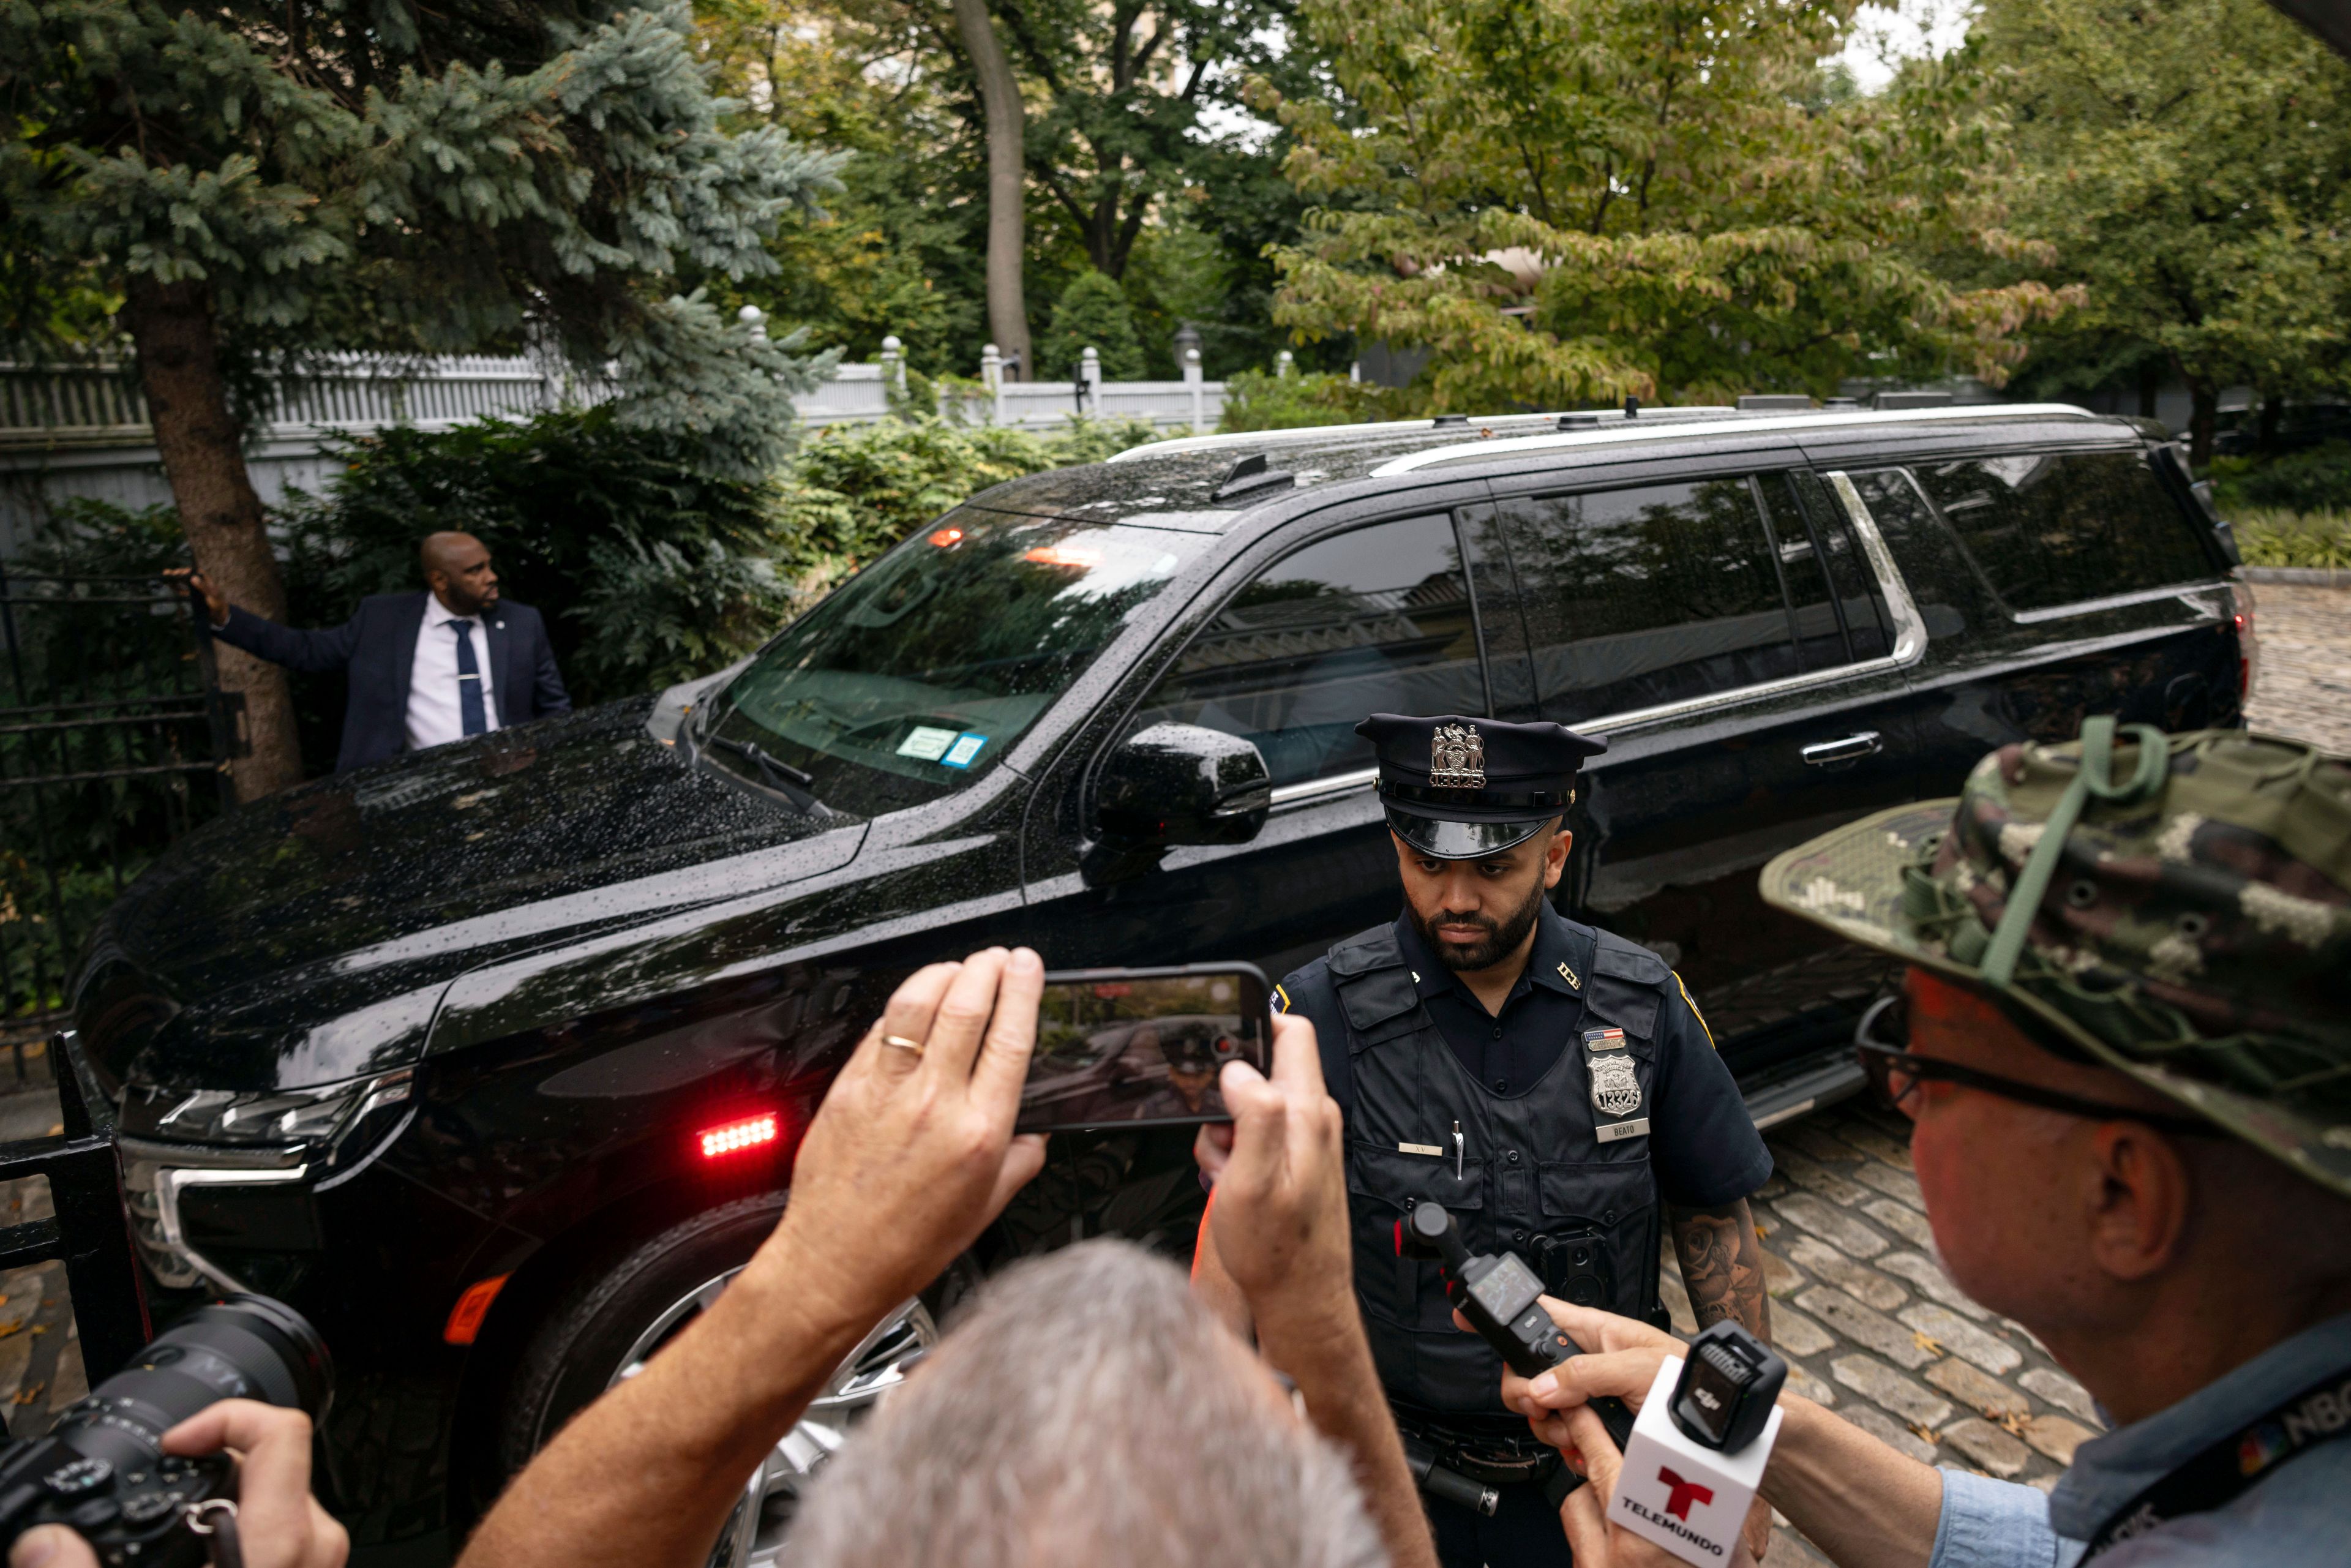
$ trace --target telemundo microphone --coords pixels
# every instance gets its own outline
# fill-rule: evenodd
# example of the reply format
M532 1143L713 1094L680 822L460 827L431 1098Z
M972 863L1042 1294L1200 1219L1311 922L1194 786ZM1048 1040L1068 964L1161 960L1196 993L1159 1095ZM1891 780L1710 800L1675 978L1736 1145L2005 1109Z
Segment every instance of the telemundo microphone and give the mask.
M1730 1561L1782 1421L1776 1403L1787 1378L1787 1363L1734 1321L1713 1324L1692 1342L1686 1357L1667 1357L1660 1367L1623 1450L1623 1465L1608 1514L1609 1521L1694 1564L1721 1564Z

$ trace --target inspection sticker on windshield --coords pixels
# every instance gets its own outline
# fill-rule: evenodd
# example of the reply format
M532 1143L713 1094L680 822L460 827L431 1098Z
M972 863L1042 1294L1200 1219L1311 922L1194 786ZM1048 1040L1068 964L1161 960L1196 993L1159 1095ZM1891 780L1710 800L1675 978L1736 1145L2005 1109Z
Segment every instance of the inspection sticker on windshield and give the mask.
M957 768L968 768L989 739L987 736L975 732L963 732L938 759L942 765Z
M938 761L957 738L958 731L942 727L916 726L896 750L897 755L921 760Z

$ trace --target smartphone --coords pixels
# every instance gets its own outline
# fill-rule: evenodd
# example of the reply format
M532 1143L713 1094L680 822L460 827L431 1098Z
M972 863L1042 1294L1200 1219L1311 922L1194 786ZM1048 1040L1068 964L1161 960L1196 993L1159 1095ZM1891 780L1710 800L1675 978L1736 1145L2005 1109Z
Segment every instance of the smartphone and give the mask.
M1023 1093L1017 1131L1032 1132L1186 1124L1229 1120L1217 1082L1225 1062L1238 1060L1270 1071L1270 988L1263 971L1244 962L1174 967L1048 972L1040 1006L1038 1040Z

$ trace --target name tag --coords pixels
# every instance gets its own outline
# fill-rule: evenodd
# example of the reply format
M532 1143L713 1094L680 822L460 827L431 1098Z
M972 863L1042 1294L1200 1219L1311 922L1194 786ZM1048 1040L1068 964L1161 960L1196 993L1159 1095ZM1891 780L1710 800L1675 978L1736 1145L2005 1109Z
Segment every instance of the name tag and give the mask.
M1436 1157L1441 1157L1444 1152L1440 1146L1409 1143L1401 1143L1397 1145L1400 1152L1408 1154Z
M1646 1134L1651 1131L1649 1118L1642 1118L1602 1124L1596 1128L1596 1140L1603 1145Z

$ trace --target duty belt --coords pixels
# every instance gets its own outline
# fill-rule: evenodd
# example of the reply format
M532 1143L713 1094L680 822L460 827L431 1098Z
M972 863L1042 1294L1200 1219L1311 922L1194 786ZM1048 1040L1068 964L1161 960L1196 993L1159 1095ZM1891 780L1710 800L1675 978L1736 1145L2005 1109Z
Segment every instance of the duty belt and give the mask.
M1417 1410L1395 1409L1398 1428L1428 1445L1436 1452L1439 1463L1486 1486L1507 1486L1544 1480L1560 1463L1557 1451L1524 1430L1514 1436L1506 1432L1479 1432L1453 1427Z

